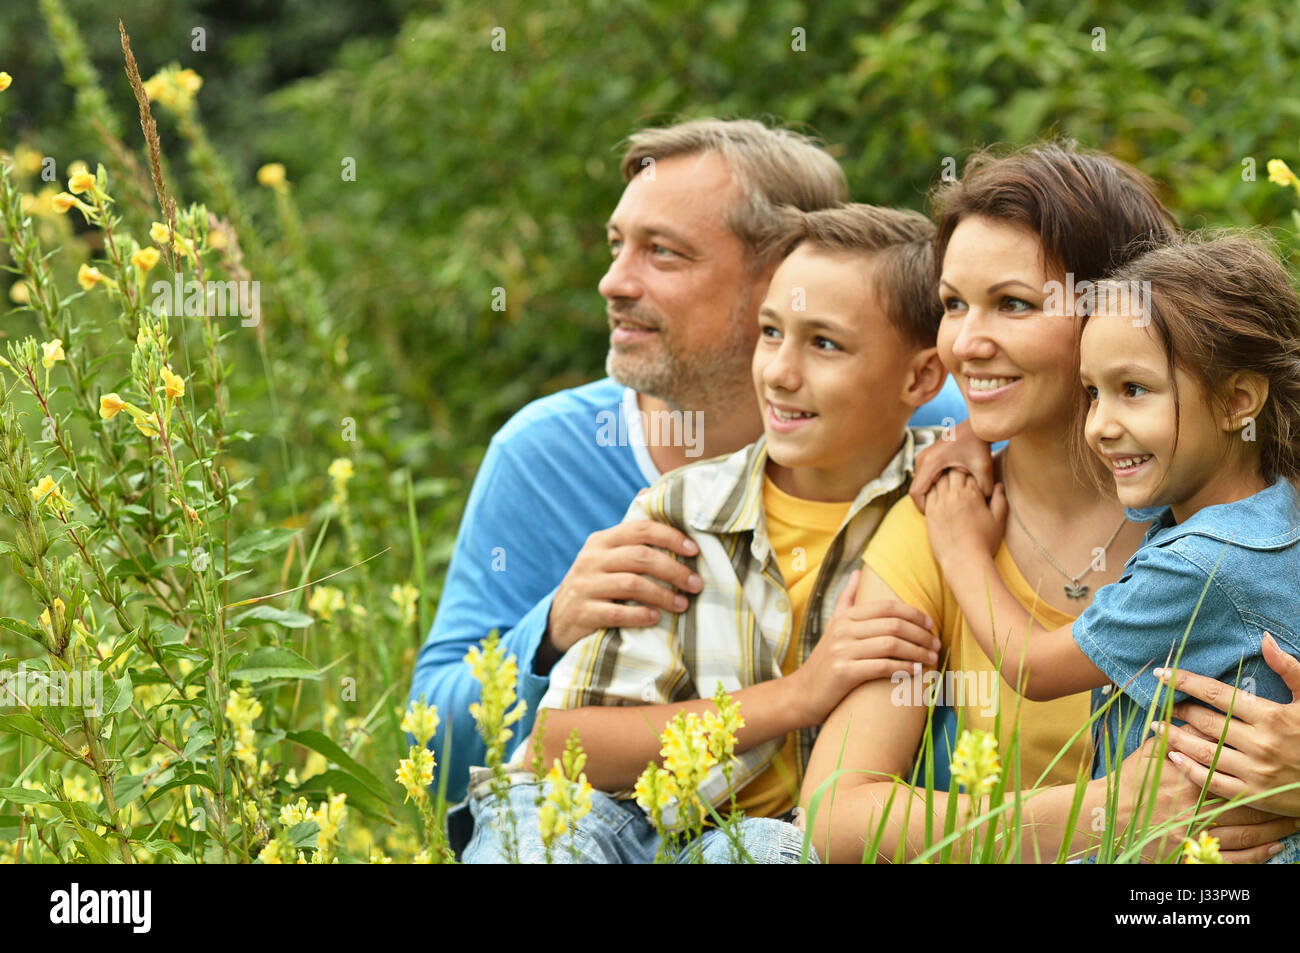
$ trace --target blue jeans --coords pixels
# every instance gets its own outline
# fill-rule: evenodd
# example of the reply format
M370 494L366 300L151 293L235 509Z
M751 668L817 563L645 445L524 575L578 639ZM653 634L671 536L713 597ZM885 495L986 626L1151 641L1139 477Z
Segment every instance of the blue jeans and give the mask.
M708 830L693 844L684 837L671 839L665 846L646 815L633 800L618 800L598 790L591 793L591 810L571 831L576 855L570 850L570 833L555 839L550 850L552 863L639 864L653 863L661 846L672 863L690 863L697 859L710 864L741 863L746 854L753 863L776 864L799 863L804 834L791 824L771 818L746 818L736 829L744 855L740 854L731 838L719 830ZM497 812L497 798L491 796L470 798L470 809L476 827L462 858L466 864L507 863ZM520 862L531 864L546 864L546 851L540 838L538 811L535 803L539 782L518 783L509 788L508 799L514 814ZM817 862L816 853L809 847L809 862Z

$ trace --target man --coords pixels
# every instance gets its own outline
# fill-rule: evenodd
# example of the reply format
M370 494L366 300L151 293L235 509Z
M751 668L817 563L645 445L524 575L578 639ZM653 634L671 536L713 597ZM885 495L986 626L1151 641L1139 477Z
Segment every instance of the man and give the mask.
M462 658L494 628L519 663L519 695L528 705L528 716L514 728L516 739L527 737L551 668L568 648L598 628L652 626L662 612L681 612L701 581L665 551L693 557L699 550L682 532L654 521L619 524L638 492L684 463L735 452L761 436L762 423L749 369L758 333L757 312L778 261L761 250L783 204L812 212L847 200L846 179L834 159L803 136L748 120L703 119L632 134L621 165L626 188L606 227L612 261L599 286L611 327L607 379L546 397L525 407L494 436L469 497L432 631L416 662L410 697L436 705L443 719L432 744L452 802L465 798L469 766L482 763L484 751L468 712L480 689ZM967 415L952 383L913 418L913 424L951 424Z

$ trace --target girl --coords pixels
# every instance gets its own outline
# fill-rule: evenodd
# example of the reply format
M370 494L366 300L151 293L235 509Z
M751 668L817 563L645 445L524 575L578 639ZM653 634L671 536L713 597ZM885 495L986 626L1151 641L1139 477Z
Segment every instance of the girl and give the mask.
M1000 484L988 505L968 475L949 473L938 482L927 500L927 521L938 562L979 644L1027 698L1042 701L1093 688L1093 710L1109 705L1095 726L1093 778L1103 778L1157 729L1172 663L1275 701L1290 701L1291 691L1261 656L1266 638L1291 655L1299 655L1300 493L1300 302L1274 256L1244 236L1186 240L1149 251L1084 294L1079 337L1079 375L1087 401L1073 431L1110 471L1127 520L1152 524L1116 582L1101 588L1073 624L1052 628L1035 624L998 575L992 559L1016 510ZM1269 862L1300 861L1300 837L1297 833Z

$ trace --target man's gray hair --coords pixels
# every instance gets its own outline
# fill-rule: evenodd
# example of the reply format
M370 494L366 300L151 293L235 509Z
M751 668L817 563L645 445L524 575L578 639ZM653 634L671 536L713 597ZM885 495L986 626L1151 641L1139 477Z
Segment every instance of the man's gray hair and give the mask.
M650 160L658 161L675 156L716 152L725 160L744 198L724 213L724 225L740 239L747 250L752 270L758 271L773 258L768 246L773 229L780 227L779 207L790 206L809 212L847 202L848 186L844 172L834 158L809 136L787 129L767 126L757 120L726 120L706 117L669 126L643 129L627 137L621 168L625 183L648 168Z

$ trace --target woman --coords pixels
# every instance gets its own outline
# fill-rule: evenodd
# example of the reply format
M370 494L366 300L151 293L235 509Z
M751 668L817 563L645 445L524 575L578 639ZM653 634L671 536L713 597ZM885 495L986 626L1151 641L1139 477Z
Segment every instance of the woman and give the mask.
M1011 514L996 564L1004 581L1041 625L1053 628L1066 625L1088 605L1096 588L1116 580L1143 537L1145 525L1127 522L1117 499L1099 492L1070 456L1069 430L1074 402L1082 399L1073 321L1075 295L1152 243L1169 240L1177 227L1140 172L1108 156L1049 143L998 158L983 152L969 161L960 181L942 187L936 197L939 292L946 313L938 337L940 357L967 399L972 430L984 441L1009 441L994 460L994 480L1004 485ZM968 632L932 555L944 543L941 521L930 524L909 498L895 505L868 547L859 600L897 598L931 615L948 655L947 667L961 677L936 683L958 691L939 700L963 710L965 727L992 731L1000 710L999 749L1005 752L1018 722L1022 787L1039 789L1023 804L1023 859L1054 858L1064 839L1074 853L1085 851L1106 815L1107 779L1088 783L1075 827L1067 831L1077 777L1090 773L1089 700L1086 693L1042 703L1024 701L1003 681ZM924 694L880 682L863 686L847 697L823 726L806 773L801 800L806 810L815 791L840 768L834 798L824 797L813 819L813 845L825 860L857 860L879 821L895 785L881 776L906 775L926 723L926 708L913 702ZM1258 811L1238 809L1220 817L1218 835L1226 860L1264 860L1276 839L1294 830L1294 820L1262 820ZM879 853L890 858L902 838L909 858L922 848L926 819L919 795L907 816L896 794ZM1157 798L1157 821L1193 810L1199 791L1181 772L1164 770ZM1153 745L1149 742L1121 771L1118 824L1125 825ZM946 793L935 793L933 826L938 830L948 809ZM943 479L973 479L958 472Z

